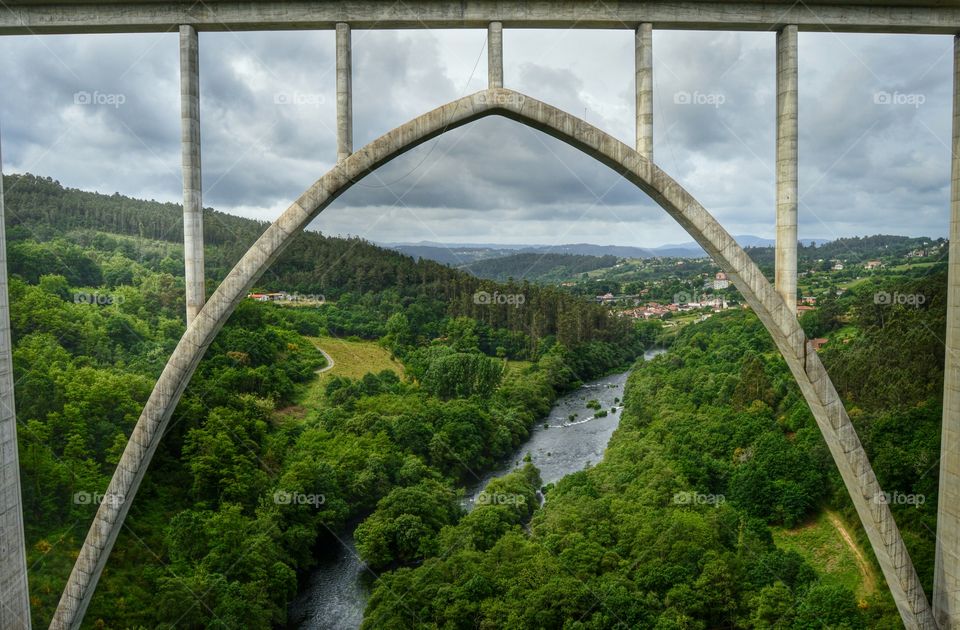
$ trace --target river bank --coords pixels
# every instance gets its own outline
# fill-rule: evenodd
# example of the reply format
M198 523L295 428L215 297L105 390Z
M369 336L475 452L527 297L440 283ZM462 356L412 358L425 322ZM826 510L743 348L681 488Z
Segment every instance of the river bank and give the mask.
M557 482L565 476L599 462L613 433L619 424L624 388L630 369L591 381L571 392L557 398L548 416L535 426L527 440L498 466L477 478L465 491L464 508L470 510L479 494L492 479L511 472L529 454L531 460L540 470L544 485ZM355 630L360 627L369 591L368 580L364 576L368 571L357 553L352 535L341 537L339 550L312 573L306 587L290 606L290 627L305 630ZM663 348L646 351L644 358L648 360L663 353Z

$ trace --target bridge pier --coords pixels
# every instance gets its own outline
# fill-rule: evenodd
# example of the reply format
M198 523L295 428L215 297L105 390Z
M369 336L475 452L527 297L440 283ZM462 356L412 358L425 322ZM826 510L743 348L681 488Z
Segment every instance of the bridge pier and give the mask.
M951 201L950 238L948 260L947 318L945 340L945 355L937 529L933 606L934 615L941 630L960 630L960 36L954 36L952 147L951 172Z
M779 30L776 37L777 45L776 78L777 84L776 114L777 118L776 127L777 138L776 151L776 191L777 198L776 221L775 287L795 317L797 309L798 168L798 45L796 25L788 25Z
M188 326L204 305L205 295L203 219L201 162L200 114L199 107L199 57L198 34L193 26L183 24L180 29L181 136L183 191L185 283L186 287L186 319Z
M24 530L23 523L14 393L6 255L4 194L2 176L2 152L0 152L0 628L15 630L31 628Z
M502 88L504 84L503 77L503 56L502 33L502 23L498 22L491 22L488 26L488 89Z
M653 66L652 43L652 23L641 23L635 32L636 112L636 151L652 162L653 158Z
M337 142L338 162L343 160L350 156L353 152L352 67L352 37L350 24L338 23L336 27L336 91L337 113Z

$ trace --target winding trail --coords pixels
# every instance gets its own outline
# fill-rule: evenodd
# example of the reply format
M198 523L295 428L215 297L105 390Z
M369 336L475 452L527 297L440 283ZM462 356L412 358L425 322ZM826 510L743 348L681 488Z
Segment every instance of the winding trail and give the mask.
M863 588L866 593L874 593L876 588L876 577L873 568L864 555L863 551L848 531L842 521L836 513L830 510L825 510L827 516L831 523L854 554L858 567L863 578Z
M320 352L321 352L327 361L327 365L323 367L316 370L316 374L321 374L330 370L335 366L335 362L333 358L323 349L315 345L315 348Z

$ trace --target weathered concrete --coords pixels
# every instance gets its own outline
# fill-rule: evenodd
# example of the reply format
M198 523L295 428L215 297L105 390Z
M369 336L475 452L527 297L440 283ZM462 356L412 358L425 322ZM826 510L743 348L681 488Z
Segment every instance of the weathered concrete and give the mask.
M798 168L798 47L796 26L787 25L777 33L776 78L777 82L776 117L776 192L777 198L776 225L775 287L795 317L797 312Z
M488 88L502 88L504 84L503 73L503 51L502 24L499 22L493 22L488 25Z
M941 630L960 629L960 501L957 496L960 491L960 37L954 37L954 62L950 235L948 271L947 318L945 337L946 349L945 356L937 533L933 605L935 617Z
M352 38L350 25L343 23L338 23L336 29L336 88L337 110L337 140L338 162L346 159L353 151L353 118L352 95Z
M350 23L354 29L443 28L485 28L491 21L500 21L507 28L536 28L635 29L641 22L650 22L662 29L775 31L785 24L796 24L802 30L825 32L870 32L955 34L960 23L960 11L955 2L931 0L809 0L797 3L791 0L750 1L746 0L623 0L598 4L581 0L553 0L549 2L505 2L501 0L403 0L348 0L337 2L317 2L313 0L254 0L191 2L155 2L140 0L114 0L108 3L55 0L6 0L0 13L0 34L88 33L109 32L166 32L188 23L203 31L333 29L338 22Z
M199 99L199 52L197 31L191 26L180 26L181 137L183 192L185 280L186 288L186 318L188 325L201 309L205 300L204 253L201 160L201 149Z
M635 33L635 42L636 104L636 150L648 160L653 161L653 64L652 41L652 24L644 23L639 26Z
M798 383L824 437L871 542L906 628L935 628L930 609L913 566L859 439L823 366L787 305L744 251L714 218L673 179L630 147L577 117L506 88L482 91L447 104L406 123L360 149L313 184L263 234L228 275L187 330L164 369L138 421L106 493L108 499L99 508L62 597L51 628L72 628L78 625L132 501L172 413L203 354L234 309L268 267L321 211L371 171L432 138L489 115L500 115L542 131L590 155L639 187L669 213L714 259L729 276L770 333Z
M29 629L31 625L27 572L25 540L23 526L14 390L6 254L4 194L2 176L2 152L0 152L0 628L7 630Z

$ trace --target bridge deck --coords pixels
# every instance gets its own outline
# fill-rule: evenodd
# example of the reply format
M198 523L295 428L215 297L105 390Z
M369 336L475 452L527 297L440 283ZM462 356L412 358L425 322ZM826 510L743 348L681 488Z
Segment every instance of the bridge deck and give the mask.
M625 0L596 3L579 0L558 0L547 2L488 0L408 0L401 2L386 0L323 2L300 0L221 0L160 2L153 0L114 0L110 2L92 2L88 0L5 0L0 6L0 35L138 32L171 32L188 23L200 31L334 29L337 22L346 22L359 29L484 28L492 21L501 22L505 28L635 29L642 21L652 23L656 28L707 30L775 30L792 23L802 31L951 34L960 33L960 0L809 0L805 3L788 0Z

